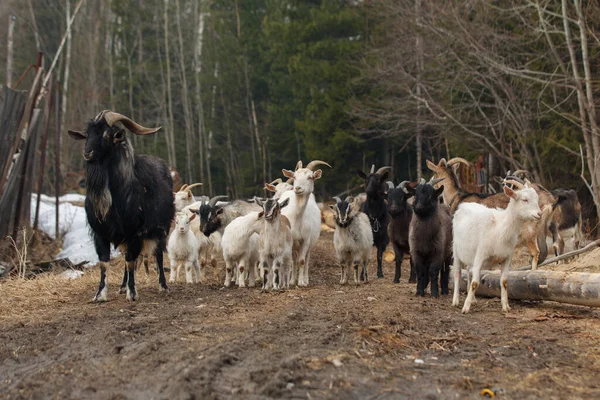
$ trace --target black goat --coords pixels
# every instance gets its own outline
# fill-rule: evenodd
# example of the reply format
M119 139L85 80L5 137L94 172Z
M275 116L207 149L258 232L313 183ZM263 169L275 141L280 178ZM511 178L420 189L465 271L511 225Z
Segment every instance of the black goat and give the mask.
M406 253L410 254L409 237L409 228L413 213L412 208L407 201L412 195L405 186L410 182L406 181L401 182L396 188L391 181L388 181L387 204L389 214L391 218L388 228L388 235L393 246L395 255L395 270L394 283L399 283L401 275L401 267L404 254ZM411 257L410 262L410 273L409 282L412 283L416 282L416 272Z
M95 246L100 262L100 284L94 301L107 301L107 280L106 275L110 254L110 245L118 246L125 255L126 267L123 283L127 285L127 300L135 300L137 296L134 275L138 257L143 249L145 254L153 251L158 266L160 290L167 290L163 267L163 255L166 245L166 240L175 211L173 200L173 182L169 169L163 160L150 156L136 155L123 129L118 126L119 122L130 131L138 135L153 134L161 128L146 128L120 114L105 110L88 123L85 131L68 131L70 136L77 140L85 140L84 158L87 162L86 173L87 192L85 206L88 223L92 231Z
M436 179L427 184L423 178L416 189L409 189L415 196L413 207L414 214L411 221L409 232L410 253L417 273L417 296L424 296L426 288L431 281L431 297L438 297L438 278L441 272L440 282L442 294L448 294L449 273L452 262L452 219L449 208L438 203L438 197L442 194L444 187L440 186L437 190L433 186L442 179Z
M377 250L377 278L383 278L382 263L382 256L389 242L388 230L389 218L387 207L385 202L387 185L385 183L387 179L390 167L381 167L375 173L375 165L372 165L369 175L360 170L357 170L358 176L365 180L365 188L367 196L367 200L361 205L361 211L368 215L373 233L373 240ZM365 278L361 273L361 281Z

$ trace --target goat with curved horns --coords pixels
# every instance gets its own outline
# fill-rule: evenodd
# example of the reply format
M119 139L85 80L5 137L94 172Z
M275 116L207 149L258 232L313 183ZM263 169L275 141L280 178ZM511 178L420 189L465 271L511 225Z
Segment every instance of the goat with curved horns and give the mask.
M317 241L320 235L321 213L313 194L314 186L314 181L321 178L322 170L315 168L319 165L326 165L332 168L328 163L318 160L313 160L303 168L302 161L298 161L294 171L283 169L282 173L286 178L295 180L293 190L284 191L280 198L280 202L290 199L289 206L282 210L282 214L288 218L291 224L293 241L292 274L290 284L294 285L297 281L298 286L309 286L309 265L310 251Z
M167 290L163 267L163 255L166 245L166 240L175 211L173 200L173 180L169 169L164 161L156 157L135 154L124 130L116 124L120 123L127 129L136 135L146 135L156 132L161 128L145 128L122 114L104 110L88 123L85 131L68 131L69 135L76 140L85 140L84 158L87 162L86 169L87 192L85 207L88 222L91 228L96 251L100 261L100 283L94 301L107 301L107 285L106 274L109 261L111 244L120 248L125 255L126 267L123 279L129 301L137 298L134 276L137 259L141 252L154 252L159 272L159 282L161 290Z

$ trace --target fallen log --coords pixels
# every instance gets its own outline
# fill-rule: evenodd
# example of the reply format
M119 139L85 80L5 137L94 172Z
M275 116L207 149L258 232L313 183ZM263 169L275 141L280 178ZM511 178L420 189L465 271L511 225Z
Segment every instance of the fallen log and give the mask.
M540 267L572 257L584 253L588 252L596 248L600 247L600 240L597 240L590 243L584 247L580 249L569 252L546 260L537 266ZM517 267L512 270L516 271L520 271L531 270L531 265L527 266Z
M600 273L585 273L536 270L537 271L510 271L508 278L508 294L509 300L544 300L585 306L600 307ZM486 297L500 297L500 271L482 271L481 284L476 291L476 295ZM461 275L461 280L460 284L461 290L466 291L467 285L467 271L463 269Z

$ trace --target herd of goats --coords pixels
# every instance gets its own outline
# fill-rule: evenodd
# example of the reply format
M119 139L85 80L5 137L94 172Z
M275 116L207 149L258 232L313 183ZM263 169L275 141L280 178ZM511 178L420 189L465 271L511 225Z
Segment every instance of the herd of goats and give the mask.
M183 265L187 282L198 282L205 267L211 265L217 278L217 257L222 256L226 265L225 286L253 287L258 283L266 290L309 285L310 254L321 233L321 211L313 193L315 183L323 174L318 165L330 165L317 159L304 166L299 160L294 170L282 170L286 180L278 179L264 187L274 195L267 199L225 201L227 196L195 198L190 189L200 184L184 185L173 195L173 181L168 167L160 158L135 154L125 129L137 135L153 134L161 128L147 128L118 113L104 110L89 122L84 131L68 131L72 139L85 140L86 180L87 191L85 209L100 265L100 283L94 301L107 301L107 275L111 245L118 247L126 259L121 291L130 300L136 300L135 270L142 261L148 271L148 256L155 255L161 290L168 290L163 265L163 253L167 250L170 263L170 281L175 282ZM561 189L551 192L528 180L520 173L509 174L502 180L503 191L492 195L464 192L459 186L454 167L466 161L460 157L427 164L433 175L430 181L402 182L397 186L387 180L390 167L372 168L368 174L358 170L358 175L365 180L366 200L350 196L343 200L336 196L330 206L335 218L334 245L341 268L341 284L346 284L352 272L355 284L368 280L368 265L373 245L377 250L377 277L383 277L382 256L390 241L395 253L395 282L400 282L402 261L405 254L410 254L410 282L417 282L417 296L424 296L429 285L432 298L449 292L450 265L454 266L454 282L460 282L462 268L470 267L468 293L462 311L468 313L480 280L480 269L501 265L501 300L503 312L508 312L508 273L516 244L526 245L531 254L533 270L548 253L546 238L551 235L554 251L562 253L565 239L572 238L577 248L581 239L581 207L574 191ZM459 284L454 284L453 305L459 306Z

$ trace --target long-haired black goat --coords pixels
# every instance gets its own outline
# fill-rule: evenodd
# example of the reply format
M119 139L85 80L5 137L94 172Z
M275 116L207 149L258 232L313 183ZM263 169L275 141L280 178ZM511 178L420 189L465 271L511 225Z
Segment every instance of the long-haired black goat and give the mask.
M431 297L439 297L438 284L438 278L441 285L441 291L444 295L449 293L448 288L450 269L452 262L452 219L449 208L445 205L439 203L438 199L444 189L444 185L435 190L434 185L438 183L443 179L435 179L427 184L423 178L416 189L408 189L415 197L413 208L414 214L411 221L409 231L409 238L411 257L417 273L417 296L424 296L427 285L431 282Z
M389 218L387 207L385 202L387 185L386 182L390 167L382 167L375 171L375 165L372 165L370 172L367 176L362 170L357 170L357 175L365 180L365 188L367 196L367 201L361 205L361 211L368 215L373 233L373 240L377 250L377 274L378 278L383 278L382 263L382 255L389 242L388 230ZM364 278L361 274L361 280Z
M159 273L159 282L161 290L167 290L163 267L163 254L166 244L166 240L175 211L173 200L173 182L169 169L163 160L152 156L135 155L132 147L119 123L132 132L138 135L154 134L160 128L146 128L120 114L105 109L88 123L85 131L69 131L69 135L76 140L85 140L84 158L87 162L86 173L87 192L85 206L88 223L92 231L95 246L100 262L101 271L99 287L94 301L107 301L107 282L106 275L110 254L110 245L118 246L125 255L126 265L124 280L127 285L127 300L135 300L137 296L134 277L136 261L143 249L146 254L153 251L157 262Z
M391 219L388 228L388 234L394 250L395 256L395 270L394 283L399 283L401 275L401 266L403 259L405 253L410 254L409 236L409 228L413 213L411 205L406 202L413 195L405 186L410 182L406 181L401 182L396 188L392 182L388 180L387 184L389 188L387 193L388 209ZM413 262L411 257L410 264L410 272L409 283L416 282L416 273Z

